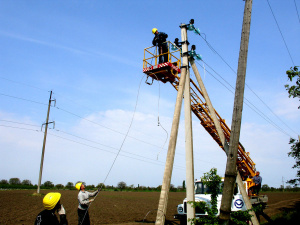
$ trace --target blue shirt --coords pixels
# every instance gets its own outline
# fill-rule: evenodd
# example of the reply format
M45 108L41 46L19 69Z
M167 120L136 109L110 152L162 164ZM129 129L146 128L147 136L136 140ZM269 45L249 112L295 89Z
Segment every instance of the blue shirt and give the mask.
M261 184L262 182L262 177L260 176L254 176L252 179L255 184Z

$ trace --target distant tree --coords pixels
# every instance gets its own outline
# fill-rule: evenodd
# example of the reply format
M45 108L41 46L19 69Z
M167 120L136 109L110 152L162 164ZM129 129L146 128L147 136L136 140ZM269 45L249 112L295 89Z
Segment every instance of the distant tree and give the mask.
M55 186L54 185L51 181L48 181L44 182L43 186L47 188L51 188Z
M54 186L58 189L63 189L64 187L64 185L60 184L58 184Z
M124 181L120 181L122 182L119 182L117 186L121 191L126 188L126 183Z
M270 188L267 184L263 184L265 185L262 185L262 191L269 191L270 189Z
M287 190L291 190L293 188L289 185L288 185L284 188Z
M186 187L185 180L183 180L182 187L183 191Z
M160 185L156 188L159 192L161 190L162 186L163 185Z
M174 185L175 184L170 184L170 191L176 191L176 189Z
M74 184L72 182L68 182L65 187L68 189L73 189L74 188ZM77 181L77 183L78 183L78 182Z
M103 183L99 183L96 187L99 189L100 187L102 190L105 189L105 185Z
M11 185L20 185L21 183L20 179L18 178L10 178L9 183Z
M300 145L299 140L296 141L295 139L291 138L289 143L291 146L291 150L288 154L288 156L292 157L296 160L296 164L291 168L296 168L298 169L295 180L294 178L286 182L295 186L293 187L297 187L300 183ZM289 81L293 82L293 78L297 78L294 85L290 86L287 84L285 87L289 94L289 98L290 97L296 98L294 97L300 98L300 73L298 70L298 66L294 66L296 67L291 67L290 70L287 70L286 73L288 76ZM300 109L300 106L297 108Z
M87 185L86 188L88 190L94 189L95 187L95 185Z
M300 184L300 144L299 140L294 140L296 139L291 138L289 143L291 146L291 150L288 154L288 156L293 157L296 161L296 162L292 168L294 168L298 169L297 171L296 178L290 180L286 182L289 184L295 185L293 186L296 187Z
M22 181L22 185L30 185L31 186L32 185L31 181L26 179L27 180L24 180Z
M0 184L8 184L8 181L4 179L3 178L0 182Z
M298 70L298 66L294 66L296 67L291 67L290 70L287 70L286 73L288 76L289 81L291 81L291 83L296 76L297 79L294 85L291 86L287 84L285 87L289 94L289 98L290 97L296 98L294 97L300 98L300 72ZM300 109L300 106L297 108Z

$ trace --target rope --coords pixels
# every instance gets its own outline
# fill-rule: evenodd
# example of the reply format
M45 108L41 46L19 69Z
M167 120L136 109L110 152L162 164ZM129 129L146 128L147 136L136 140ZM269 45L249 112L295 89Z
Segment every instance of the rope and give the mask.
M131 126L132 126L136 111L139 95L142 80L146 76L144 75L141 80L139 84L138 92L137 95L136 102L133 115L130 123L129 127L125 136L118 152L107 174L98 191L95 196L93 200L94 201L98 195L107 179L120 153L123 146L131 128ZM92 204L92 202L91 201L87 208L83 218L80 224L81 225L84 221L85 218L88 211L88 210Z

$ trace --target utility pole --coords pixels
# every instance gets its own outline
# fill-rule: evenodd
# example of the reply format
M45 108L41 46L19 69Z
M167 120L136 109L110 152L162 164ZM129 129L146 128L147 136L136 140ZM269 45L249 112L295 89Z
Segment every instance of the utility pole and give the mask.
M226 154L227 156L228 154L229 148L228 144L226 140L219 121L218 122L217 116L209 97L204 84L202 80L199 72L196 66L193 58L191 57L189 61L190 61L193 70L201 90L204 98L208 107L210 114L212 118L218 134ZM247 209L251 209L252 205L248 196L246 192L245 187L243 184L243 181L238 171L237 173L237 178L236 180L240 190L245 203ZM252 211L248 212L252 215L251 220L253 224L254 225L258 225L259 223L257 219L256 214Z
M156 220L155 225L164 225L166 212L167 209L168 197L170 186L173 167L175 154L175 151L177 140L179 123L181 111L184 89L186 80L186 76L188 67L188 64L184 65L183 63L183 66L181 70L181 75L178 90L175 107L175 111L174 113L171 131L169 143L167 156L164 174L159 202Z
M56 100L51 100L52 96L52 92L51 90L50 95L48 107L47 116L45 126L44 138L43 142L42 153L40 167L39 178L38 183L37 194L40 194L40 188L42 176L43 167L44 157L46 142L47 132L49 121L48 123L49 118L51 102ZM55 122L51 122L49 123L53 123ZM43 123L42 127L44 125Z
M245 0L244 14L242 31L239 57L238 66L235 96L233 112L229 150L227 157L227 162L226 166L225 175L224 185L219 218L220 218L224 225L229 224L231 209L232 198L237 175L236 163L237 159L237 153L239 141L242 114L244 93L246 71L247 61L248 45L249 41L250 27L252 7L252 0Z
M194 167L193 148L192 125L191 105L190 82L190 74L188 66L187 68L187 72L185 85L184 96L184 101L185 123L185 141L186 163L186 194L187 202L195 202L194 187ZM189 66L188 53L187 30L187 25L181 25L182 49L183 61L183 65ZM190 225L192 224L192 221L188 221L190 219L195 219L195 208L191 204L187 204L186 207L187 211L187 224Z

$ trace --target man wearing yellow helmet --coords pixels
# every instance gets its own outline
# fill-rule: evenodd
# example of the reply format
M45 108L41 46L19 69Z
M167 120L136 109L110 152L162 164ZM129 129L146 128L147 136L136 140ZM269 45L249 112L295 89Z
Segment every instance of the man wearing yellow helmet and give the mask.
M166 40L168 37L168 35L166 33L162 32L158 32L157 28L153 28L152 31L152 33L156 36L153 39L152 43L154 46L158 46L159 54L159 64L162 63L167 62L168 60L168 54L166 54L168 51L168 46L166 42Z
M66 212L64 208L60 203L61 194L57 192L51 192L47 194L46 194L44 198L43 199L43 203L45 210L44 210L37 215L34 225L67 225L68 223L67 219L66 218ZM60 222L59 222L57 217L55 214L56 210L60 217Z
M91 197L96 196L99 191L99 190L92 192L85 191L85 187L84 183L78 182L75 186L78 191L79 189L78 198L79 205L78 208L78 225L90 225L89 213L88 212L89 204L95 199L88 199Z

